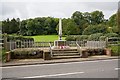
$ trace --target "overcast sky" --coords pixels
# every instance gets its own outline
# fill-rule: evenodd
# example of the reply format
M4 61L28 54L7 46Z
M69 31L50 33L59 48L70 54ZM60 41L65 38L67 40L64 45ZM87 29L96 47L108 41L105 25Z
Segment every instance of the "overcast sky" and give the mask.
M12 1L13 0L9 0L9 3L7 0L3 2L2 1L2 5L1 3L0 6L2 9L0 11L0 17L1 15L0 20L2 20L8 18L17 18L19 17L21 19L33 18L38 17L45 17L49 16L54 17L60 18L58 17L70 18L72 14L76 11L85 12L91 12L97 10L98 10L102 11L105 16L106 19L107 17L107 19L118 10L118 4L117 0L115 3L115 1L113 2L114 1L108 2L110 1L104 2L78 2L80 1L76 2L72 1L71 3L71 1L59 2L51 1L53 2L48 1L50 2L45 1L47 2L42 2L38 1L40 2L32 1L33 2L27 1L17 2L16 0ZM10 2L11 1L13 2Z

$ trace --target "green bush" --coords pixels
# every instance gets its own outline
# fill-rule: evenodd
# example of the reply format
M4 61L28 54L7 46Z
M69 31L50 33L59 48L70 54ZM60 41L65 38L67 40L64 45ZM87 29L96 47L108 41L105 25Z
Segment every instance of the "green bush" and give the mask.
M106 36L100 36L100 41L105 41L106 40Z
M29 40L34 41L34 39L30 37L19 36L9 35L7 37L7 41L14 40L14 41L21 40L19 41Z
M1 59L0 60L2 60L2 62L6 62L6 56L5 55L6 51L7 50L3 49L2 50L0 53L0 57Z
M65 40L70 41L76 41L76 36L74 35L70 35L66 37Z
M39 49L37 49L33 48L35 49L31 48L24 48L22 49L14 49L12 52L12 53L20 55L25 54L29 54L27 55L32 54L34 54L32 53L39 51L43 51Z
M88 35L79 35L81 36L77 36L76 39L78 41L83 41L86 40L84 41L88 40Z
M86 40L85 41L88 39L88 35L71 35L67 36L65 40L70 41L77 41L75 40L80 41Z
M108 31L107 30L107 26L102 24L98 24L100 25L90 25L84 29L83 33L81 34L88 35L89 35L97 33L107 33Z
M101 33L97 33L95 34L91 34L88 38L88 40L99 40L102 35L103 37L103 34Z
M114 45L112 45L107 48L111 49L112 53L111 55L114 56L119 56L120 55L119 48L120 50L120 46Z
M21 58L25 58L23 59L30 58L38 58L42 57L43 53L43 50L34 48L25 48L21 49L16 49L12 51L11 52L12 57L11 55L12 59Z
M108 33L103 36L105 36L109 38L110 37L118 37L120 36L116 33Z

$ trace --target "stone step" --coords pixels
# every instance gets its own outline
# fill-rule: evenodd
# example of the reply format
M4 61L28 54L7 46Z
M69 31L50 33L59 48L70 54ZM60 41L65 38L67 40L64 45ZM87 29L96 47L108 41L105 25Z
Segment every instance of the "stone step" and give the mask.
M80 58L80 56L78 55L74 56L54 56L51 58L56 59L61 59L74 58Z
M52 51L77 51L77 49L52 49Z
M54 53L78 53L78 51L51 51Z
M81 55L78 53L61 53L57 54L59 53L54 53L53 56L70 56Z

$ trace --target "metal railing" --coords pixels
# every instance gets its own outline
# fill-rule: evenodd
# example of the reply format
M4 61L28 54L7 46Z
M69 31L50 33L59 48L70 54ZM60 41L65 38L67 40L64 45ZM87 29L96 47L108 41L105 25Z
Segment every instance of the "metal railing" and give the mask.
M12 50L18 48L49 48L50 47L49 43L50 43L52 47L54 43L55 42L43 42L45 41L40 42L28 41L10 41L8 42L7 43L7 48L8 50ZM66 41L67 46L72 47L77 47L78 45L82 48L105 48L106 46L106 42L104 41Z
M77 42L76 40L77 50L80 54L80 58L82 55L82 50L78 43Z

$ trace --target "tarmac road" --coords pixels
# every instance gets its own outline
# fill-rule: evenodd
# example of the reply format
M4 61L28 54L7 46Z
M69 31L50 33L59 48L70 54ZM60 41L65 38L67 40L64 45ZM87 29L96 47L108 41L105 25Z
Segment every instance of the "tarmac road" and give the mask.
M3 67L2 70L3 75L2 76L3 78L16 79L24 79L22 78L26 79L33 78L33 79L38 78L118 78L118 71L120 68L118 66L118 59L110 59L108 60L101 60L89 61L77 62L63 63L47 64L31 65L15 66Z

